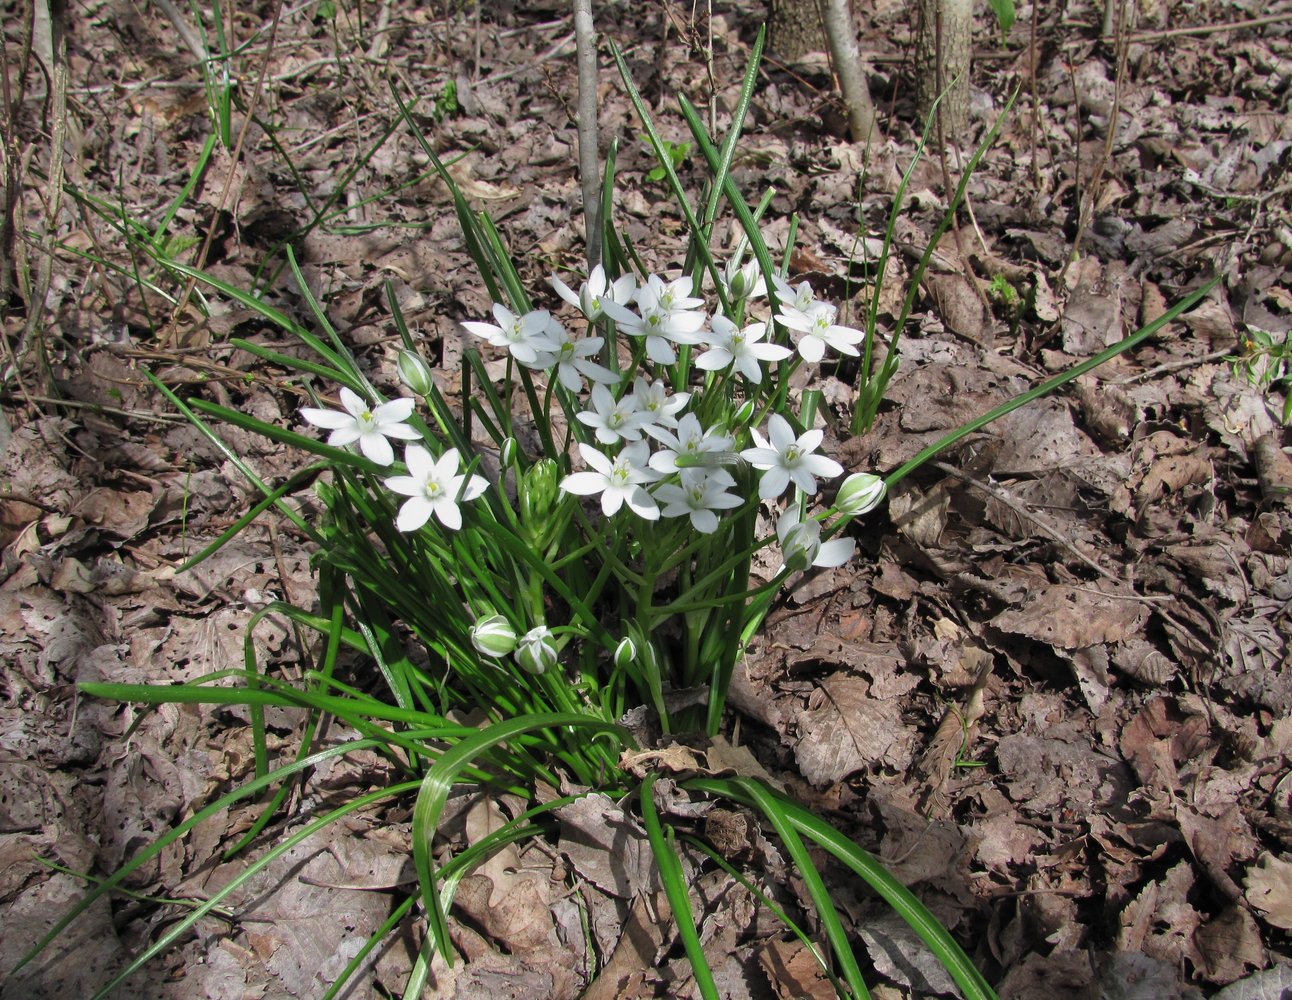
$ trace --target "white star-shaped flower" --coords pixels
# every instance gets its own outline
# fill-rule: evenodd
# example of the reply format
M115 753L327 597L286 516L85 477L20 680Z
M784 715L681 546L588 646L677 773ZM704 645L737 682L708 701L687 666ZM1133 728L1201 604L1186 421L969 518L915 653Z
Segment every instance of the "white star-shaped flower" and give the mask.
M687 467L705 467L716 466L738 459L730 450L734 442L731 437L714 433L702 426L697 415L687 414L680 419L675 434L664 428L646 427L647 433L666 446L652 455L649 463L652 468L661 473L672 473Z
M386 479L385 484L391 491L409 497L401 506L395 526L404 533L422 528L433 513L446 528L457 530L462 524L458 503L475 499L484 492L489 483L477 474L469 477L458 473L460 459L457 449L449 449L437 460L421 445L409 445L404 459L410 474Z
M304 407L299 411L302 418L312 425L331 430L328 440L329 446L342 447L357 442L361 451L366 457L380 465L389 466L394 462L394 453L388 438L414 440L420 437L419 432L406 423L414 408L414 399L402 398L372 407L347 387L341 387L339 393L344 412L334 410Z
M690 398L690 393L682 392L669 395L665 381L651 382L640 376L634 379L631 397L635 409L650 419L642 426L648 433L651 426L663 428L676 428L678 424L677 413L685 407Z
M834 306L826 303L815 303L806 313L795 309L783 309L778 316L782 324L800 333L797 349L803 359L811 363L819 362L823 357L827 346L841 354L856 356L860 353L856 345L866 337L862 331L836 324L837 311Z
M605 339L598 337L590 337L574 340L559 322L553 318L548 325L546 333L553 346L550 353L540 358L543 368L555 367L558 380L572 392L577 393L583 390L585 377L595 383L615 383L619 381L618 375L591 359L600 352Z
M621 439L631 441L641 441L643 428L650 420L649 416L638 411L635 398L630 394L617 401L606 386L598 383L591 388L590 409L578 413L576 417L579 421L595 429L597 440L604 444L612 444Z
M637 311L633 312L613 302L602 301L604 312L627 334L646 337L646 355L654 364L673 365L677 359L672 344L694 345L702 342L699 333L705 322L704 313L695 311L704 305L703 300L689 296L691 278L684 277L667 282L655 275L649 275L645 286L638 289L636 296Z
M760 385L762 378L761 361L778 361L788 357L794 352L780 345L760 342L766 333L766 323L759 322L740 328L723 316L715 315L710 322L715 336L710 349L695 358L695 367L708 371L721 371L732 365L751 382Z
M711 534L716 530L719 522L715 511L740 507L742 499L725 491L736 485L735 479L722 469L711 470L692 468L680 470L679 484L664 483L655 488L655 499L665 504L661 516L672 517L689 516L692 524L700 533Z
M806 313L818 302L809 282L805 280L796 287L778 275L774 275L773 280L779 305L781 310L792 309Z
M811 495L817 492L816 477L833 478L843 473L843 466L831 459L814 453L823 440L824 432L819 429L809 429L796 439L789 423L777 413L769 417L768 430L770 442L764 440L756 430L750 430L758 447L742 450L741 456L764 473L759 482L759 497L764 500L779 496L792 481L805 493Z
M484 339L493 346L507 349L517 361L528 366L538 364L540 353L553 351L554 345L547 333L550 315L546 310L535 310L519 316L500 304L493 304L492 311L496 324L464 320L461 325L470 333Z
M575 307L591 322L596 322L604 315L603 304L607 300L625 307L632 302L636 289L636 281L632 274L624 275L612 282L608 281L603 267L599 263L593 269L587 281L582 284L577 294L559 278L554 275L550 278L550 283L561 298Z
M559 485L562 490L580 496L600 494L603 513L612 517L625 504L636 514L646 520L656 520L661 515L658 506L642 485L658 478L646 467L648 446L646 441L638 441L625 446L616 458L612 460L590 445L580 443L579 450L590 470L565 476Z

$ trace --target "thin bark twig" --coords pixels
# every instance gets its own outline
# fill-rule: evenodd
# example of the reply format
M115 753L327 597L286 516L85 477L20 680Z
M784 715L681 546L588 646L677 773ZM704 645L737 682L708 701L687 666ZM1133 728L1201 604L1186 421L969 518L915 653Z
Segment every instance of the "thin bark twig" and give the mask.
M589 273L601 261L600 178L597 102L597 62L596 37L590 0L573 0L573 8L578 76L578 117L579 169L584 207L586 256Z

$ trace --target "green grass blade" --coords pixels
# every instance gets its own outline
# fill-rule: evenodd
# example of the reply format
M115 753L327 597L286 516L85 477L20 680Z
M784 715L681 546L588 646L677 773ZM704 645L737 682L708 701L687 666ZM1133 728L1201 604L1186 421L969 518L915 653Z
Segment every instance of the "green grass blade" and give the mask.
M706 1000L719 1000L719 993L701 943L692 912L689 889L671 837L671 828L666 832L660 821L652 796L653 785L658 775L653 772L646 776L641 787L642 818L659 874L701 995Z
M743 788L756 807L767 817L786 849L813 902L824 931L855 1000L869 1000L870 995L841 921L817 868L778 800L768 792L765 786L752 779L736 778L732 782Z
M391 90L402 118L443 182L449 190L464 238L468 254L476 264L477 271L493 302L500 304L503 300L495 275L492 261L487 251L484 238L477 224L472 210L446 167L415 121L410 107L405 102L393 80Z
M258 502L213 541L179 567L179 572L184 572L192 569L223 547L268 508L276 505L285 496L295 491L328 467L327 463L316 463L300 470Z
M193 399L189 405L193 409L217 418L224 422L261 435L269 439L324 458L333 466L342 465L373 475L391 474L394 466L382 466L359 454L328 445L325 441L298 433L230 408L201 399Z
M785 911L779 904L763 891L760 887L732 865L711 846L699 838L687 836L686 840L691 846L705 854L731 877L758 899L800 941L813 957L824 975L830 980L836 991L840 996L844 995L844 987L823 956L819 947L810 939L806 933Z
M859 876L898 913L929 947L960 989L965 1000L998 1000L995 993L965 953L931 912L904 886L891 875L877 859L806 809L763 785L764 792L775 800L778 809L794 830L816 842ZM686 781L684 787L731 799L752 806L756 804L748 789L751 779L722 779L699 778Z
M1178 302L1160 317L1106 350L1020 394L956 429L923 450L888 476L885 481L886 489L890 492L894 485L924 463L963 438L1024 405L1059 388L1120 354L1136 346L1202 300L1221 279L1219 274Z
M279 769L261 778L255 779L224 795L160 837L133 857L114 873L100 882L86 897L70 908L15 966L10 976L31 962L75 920L105 894L111 892L133 872L159 854L168 846L191 831L194 827L241 800L256 795L289 776L301 772L344 754L379 747L382 741L366 738L348 742L325 750Z
M413 818L414 859L432 937L447 962L452 963L452 953L444 907L436 887L436 874L431 847L444 806L460 771L476 757L518 736L542 729L573 727L595 733L615 733L626 743L632 742L629 733L619 726L571 713L549 713L510 719L489 725L445 752L428 771L419 790Z
M262 482L236 452L225 442L176 394L150 372L144 371L145 376L238 470L250 483L265 496L274 492ZM281 499L275 502L275 507L317 545L322 545L322 538L300 514ZM216 411L230 413L237 413L219 406ZM204 401L195 400L194 405L203 409Z
M732 114L731 126L722 147L721 154L713 172L714 182L703 217L707 232L716 217L719 203L727 180L756 86L766 35L766 25L762 24L759 30L749 56L737 102ZM696 137L698 142L702 134L707 141L707 132L702 129Z
M374 699L363 700L290 689L269 678L261 678L261 683L273 683L273 688L217 687L196 684L168 685L85 683L78 687L84 694L109 700L134 702L151 705L174 704L217 704L292 707L325 711L351 722L356 719L372 719L424 728L429 724L439 726L443 722L428 713L391 706ZM445 735L460 738L477 731L469 727L444 725ZM242 676L243 671L224 671L224 675Z
M198 921L227 897L279 857L323 828L369 805L399 796L416 788L419 782L410 781L362 795L321 816L267 851L264 855L249 863L246 869L196 907L183 919L172 925L109 982L93 996L92 1000L104 1000L114 989L132 976L144 965L188 932Z
M630 100L642 124L659 166L663 169L672 195L683 215L694 240L694 245L706 270L712 274L725 310L730 311L721 285L717 278L718 272L706 242L702 237L704 230L689 201L674 168L672 159L662 138L656 129L647 107L632 79L626 62L617 44L611 40L610 47Z
M286 369L304 372L318 376L332 383L339 383L362 395L368 394L368 386L363 382L346 373L331 366L289 356L242 339L236 338L230 341L231 345Z

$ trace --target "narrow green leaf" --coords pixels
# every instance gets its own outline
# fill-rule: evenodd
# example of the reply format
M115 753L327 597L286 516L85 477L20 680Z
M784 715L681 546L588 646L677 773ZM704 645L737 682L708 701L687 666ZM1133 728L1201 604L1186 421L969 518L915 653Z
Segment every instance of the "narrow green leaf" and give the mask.
M432 937L447 962L453 963L444 905L436 886L436 873L431 847L444 806L460 771L476 757L521 735L543 729L569 727L595 733L617 734L625 744L631 745L631 735L620 726L573 713L551 713L510 719L491 724L445 752L428 771L420 787L413 817L413 837L414 859Z
M661 825L653 799L653 786L658 774L652 772L646 776L641 787L642 818L659 874L701 995L706 1000L718 1000L719 993L701 943L692 912L689 889L671 837Z

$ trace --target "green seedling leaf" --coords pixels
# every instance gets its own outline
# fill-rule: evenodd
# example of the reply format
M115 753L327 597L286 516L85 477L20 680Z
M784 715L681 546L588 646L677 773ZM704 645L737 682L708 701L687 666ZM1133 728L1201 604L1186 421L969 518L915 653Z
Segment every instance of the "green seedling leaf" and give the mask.
M1178 302L1160 317L1106 350L1018 395L983 415L963 425L920 452L885 479L886 488L890 493L894 485L917 468L960 440L1024 405L1049 393L1136 346L1202 300L1220 280L1222 276L1216 276Z

